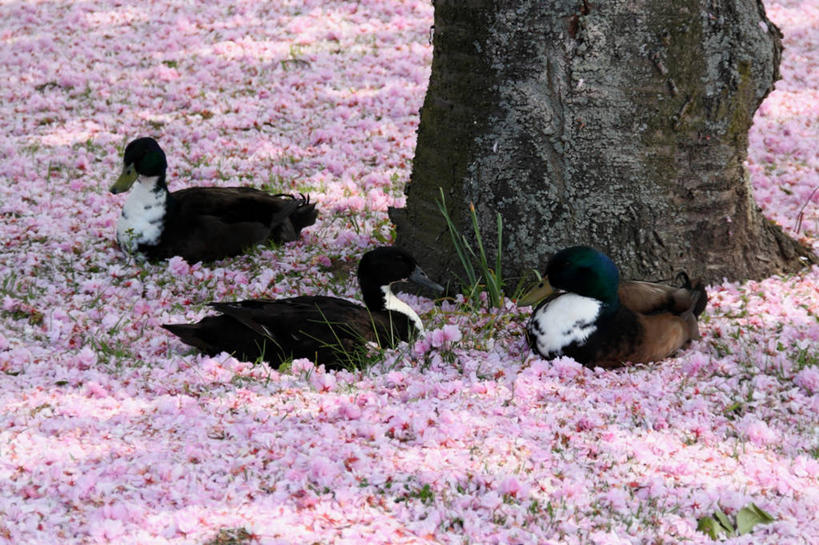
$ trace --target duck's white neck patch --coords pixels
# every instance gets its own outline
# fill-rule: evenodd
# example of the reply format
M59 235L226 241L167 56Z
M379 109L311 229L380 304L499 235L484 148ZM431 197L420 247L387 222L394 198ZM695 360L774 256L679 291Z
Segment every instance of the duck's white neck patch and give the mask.
M598 300L571 293L564 293L539 308L533 314L527 326L530 335L536 342L538 351L543 355L552 354L559 355L565 347L574 342L581 343L587 339L596 329L595 321L599 315L603 303Z
M163 230L167 198L168 194L166 190L154 190L159 177L139 177L135 183L126 200L117 224L117 240L119 244L126 252L131 253L135 252L139 244L146 244L153 245L158 243Z
M398 298L391 290L390 285L381 286L381 289L384 294L385 308L388 310L398 312L404 314L412 321L419 333L424 333L424 328L422 322L416 312L406 303Z

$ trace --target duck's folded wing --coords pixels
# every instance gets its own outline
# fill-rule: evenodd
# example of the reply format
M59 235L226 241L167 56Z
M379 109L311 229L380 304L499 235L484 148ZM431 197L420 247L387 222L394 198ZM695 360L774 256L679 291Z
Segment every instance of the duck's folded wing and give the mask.
M251 361L261 358L277 364L287 358L288 354L279 348L275 339L257 333L238 321L227 315L204 316L198 323L163 324L162 327L177 336L185 343L198 349L206 354L213 355L223 352L232 354L238 358Z
M190 263L201 261L211 261L240 254L254 245L264 241L270 236L270 230L264 225L253 221L229 223L221 217L206 215L177 215L167 220L159 246L144 249L151 259L163 259L178 255L183 257Z
M297 231L315 221L315 208L306 197L283 194L273 194L250 187L207 187L205 188L188 188L171 193L180 214L217 216L226 223L258 222L272 229L291 217L298 218Z
M618 295L622 304L633 311L642 314L652 314L668 312L675 314L681 314L689 310L700 295L704 290L700 284L697 288L674 287L662 284L642 281L625 281L620 283L618 290Z
M679 315L668 313L638 316L643 330L641 341L635 348L635 352L630 359L634 361L646 362L659 361L672 355L690 341L699 337L699 333L696 319L690 311Z
M301 296L282 300L256 300L233 303L216 303L211 305L225 316L242 324L258 341L274 347L281 360L289 358L307 358L331 368L343 366L349 363L355 365L357 351L368 343L377 339L373 326L373 319L366 308L355 303L333 297L313 296Z
M344 339L366 342L374 337L370 315L367 309L355 303L334 297L322 296L301 296L292 298L273 300L252 300L229 303L211 303L210 306L237 321L256 334L264 337L275 338L280 344L293 344L296 353L314 350L313 345L329 345L340 342Z

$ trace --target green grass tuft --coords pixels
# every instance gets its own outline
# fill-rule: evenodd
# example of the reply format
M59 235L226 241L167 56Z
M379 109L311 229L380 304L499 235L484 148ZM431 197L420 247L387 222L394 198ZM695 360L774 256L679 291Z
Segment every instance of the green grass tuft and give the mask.
M472 246L466 236L459 232L447 209L443 189L439 187L441 200L436 203L447 224L452 242L466 275L466 279L461 279L465 295L470 300L474 299L482 292L486 291L491 307L502 308L505 302L504 289L505 284L502 274L502 264L501 259L503 227L500 213L496 214L497 236L497 253L492 267L486 252L474 204L470 203L470 218L477 245L477 252ZM474 267L477 260L478 268Z

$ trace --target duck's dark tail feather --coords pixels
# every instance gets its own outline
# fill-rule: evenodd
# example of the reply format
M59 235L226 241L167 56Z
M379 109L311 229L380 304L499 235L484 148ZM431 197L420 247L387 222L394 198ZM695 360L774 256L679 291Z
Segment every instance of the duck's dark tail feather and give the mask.
M207 337L207 325L203 329L202 322L195 324L163 324L160 326L176 335L184 343L194 347L209 355L213 355L218 354L222 350L214 346L202 337Z
M690 297L693 303L690 310L696 318L703 312L707 305L708 297L704 284L700 278L692 282L686 272L681 271L676 275L676 280L682 287L690 292Z
M278 211L271 219L269 226L274 231L274 238L278 241L291 241L296 239L302 229L315 223L318 212L315 208L315 204L310 202L309 195L299 194L298 198L297 196L290 194L281 193L273 195L274 198L281 199L291 199L286 205L281 207Z
M300 194L299 201L299 205L290 218L296 233L299 233L302 229L315 223L318 212L315 207L315 204L310 202L309 195Z
M699 317L706 307L708 302L708 295L703 282L698 278L691 289L692 293L692 297L697 297L692 307L692 312L695 317Z

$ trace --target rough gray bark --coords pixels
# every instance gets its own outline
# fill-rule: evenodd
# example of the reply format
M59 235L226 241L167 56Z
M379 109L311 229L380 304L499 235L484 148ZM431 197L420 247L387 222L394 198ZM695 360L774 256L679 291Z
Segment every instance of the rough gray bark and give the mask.
M543 267L549 256L562 247L586 243L609 253L627 278L668 278L681 269L707 280L755 278L797 269L816 258L765 218L754 203L743 163L747 155L747 135L753 114L778 78L782 34L767 18L760 0L608 0L601 2L558 0L435 0L433 71L423 107L406 208L389 211L397 230L397 243L417 255L423 268L437 278L452 278L461 272L436 202L442 186L453 218L464 233L470 233L467 204L474 201L486 244L493 248L496 211L504 219L504 274L515 277Z

